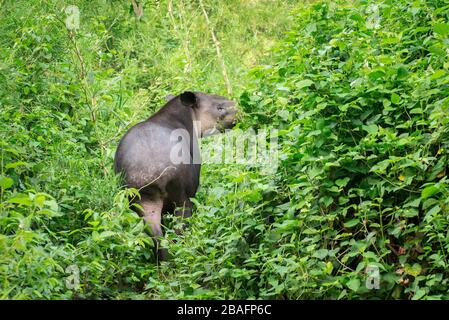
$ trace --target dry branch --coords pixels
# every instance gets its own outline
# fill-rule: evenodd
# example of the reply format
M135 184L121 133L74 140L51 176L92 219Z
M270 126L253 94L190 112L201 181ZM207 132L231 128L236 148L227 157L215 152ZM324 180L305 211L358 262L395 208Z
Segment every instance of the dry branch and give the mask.
M227 90L227 92L230 96L232 94L232 90L230 82L227 73L226 65L225 64L224 59L221 53L220 44L216 37L215 33L211 24L206 10L205 9L204 5L202 0L198 0L203 13L209 30L216 49L217 55L217 57L220 63Z
M143 7L142 3L138 3L134 0L132 0L132 2L133 10L135 14L137 19L140 20L143 14Z
M169 0L168 3L168 11L170 19L173 25L173 28L178 39L182 42L187 62L184 68L184 72L188 72L191 70L192 60L190 52L188 46L187 42L184 39L187 37L182 37L179 29L176 23L176 21L173 14L173 5L171 0ZM183 29L182 20L182 16L181 19L181 29Z

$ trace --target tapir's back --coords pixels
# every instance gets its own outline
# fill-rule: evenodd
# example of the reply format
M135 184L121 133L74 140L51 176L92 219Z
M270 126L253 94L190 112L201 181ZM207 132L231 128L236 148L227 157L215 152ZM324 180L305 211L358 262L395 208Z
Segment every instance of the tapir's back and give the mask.
M150 184L155 183L163 189L167 182L172 179L178 168L170 161L170 153L174 143L170 141L171 129L147 121L138 124L131 128L129 130L121 140L117 149L115 160L115 171L118 173L123 173L126 186L140 189Z

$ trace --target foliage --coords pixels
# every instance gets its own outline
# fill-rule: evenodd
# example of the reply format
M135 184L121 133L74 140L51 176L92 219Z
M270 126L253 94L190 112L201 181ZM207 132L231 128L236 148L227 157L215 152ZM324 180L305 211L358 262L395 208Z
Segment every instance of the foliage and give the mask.
M79 30L71 31L66 28L66 9L73 2L51 1L2 1L0 7L0 136L0 297L11 299L127 298L140 299L146 297L145 286L149 279L165 280L154 260L151 240L143 231L143 222L128 206L127 195L133 191L121 190L112 169L112 160L118 140L130 126L146 118L162 104L166 95L188 89L223 93L223 81L213 45L210 40L209 27L213 27L220 40L223 54L237 97L246 80L246 70L265 58L267 48L288 24L290 18L271 20L292 5L286 1L274 10L267 1L247 2L230 0L227 4L217 1L204 2L213 26L207 26L197 2L177 1L172 3L171 17L168 10L170 1L142 1L144 16L136 20L130 1L118 1L76 1L80 14ZM77 269L80 276L78 288L74 277Z
M246 109L261 112L245 121L246 125L278 123L282 130L282 168L278 171L277 200L281 211L262 243L270 249L263 251L261 265L267 266L259 276L270 297L347 298L376 298L448 299L447 270L448 190L449 103L448 96L448 3L444 1L361 1L352 6L321 2L298 9L296 27L279 47L275 65L253 69L258 86L242 96L242 103ZM369 291L365 285L367 267L380 269L380 289ZM273 261L277 251L282 258L277 263Z
M1 136L0 175L0 297L6 299L143 298L284 299L448 299L448 234L449 188L448 184L449 130L449 60L449 4L446 0L322 1L303 3L279 1L275 9L270 1L204 1L220 43L232 85L244 115L237 128L278 128L280 164L273 176L251 165L204 165L191 225L181 238L172 232L173 217L166 217L166 239L172 258L157 266L151 251L152 241L143 231L142 221L129 209L127 198L134 190L121 190L111 167L117 141L128 127L146 117L162 103L166 94L190 88L224 94L224 83L207 26L196 1L145 1L142 20L135 19L129 1L80 1L81 25L75 33L65 29L63 9L69 4L47 1L4 3L1 8L0 101ZM80 283L74 289L66 284L74 264L79 269ZM380 271L379 289L369 289L366 285L373 269ZM295 5L295 10L289 17L283 13ZM289 28L282 41L276 40Z

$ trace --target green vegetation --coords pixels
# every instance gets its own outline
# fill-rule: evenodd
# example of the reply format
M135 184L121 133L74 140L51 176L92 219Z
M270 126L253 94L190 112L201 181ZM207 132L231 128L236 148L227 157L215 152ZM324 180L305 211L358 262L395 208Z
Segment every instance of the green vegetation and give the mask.
M0 297L4 299L71 299L76 298L117 299L251 299L255 298L292 299L449 299L448 269L449 185L449 4L446 0L318 1L300 4L296 1L203 1L211 23L207 24L199 1L144 1L144 15L138 20L129 1L79 1L80 27L75 33L66 29L64 8L73 3L54 1L5 1L0 2L0 273ZM151 250L152 241L143 231L143 221L128 207L129 190L121 190L111 167L118 138L132 125L146 118L163 103L165 95L191 89L228 95L238 100L244 115L237 128L278 129L280 160L276 173L269 176L255 167L238 165L205 165L202 169L201 183L189 229L180 237L171 232L172 217L167 217L166 242L173 258L157 266ZM228 93L221 62L224 62L233 93ZM220 43L222 61L211 38L212 29ZM376 272L380 275L379 289L369 289L365 283L375 284ZM79 286L74 280L79 270Z

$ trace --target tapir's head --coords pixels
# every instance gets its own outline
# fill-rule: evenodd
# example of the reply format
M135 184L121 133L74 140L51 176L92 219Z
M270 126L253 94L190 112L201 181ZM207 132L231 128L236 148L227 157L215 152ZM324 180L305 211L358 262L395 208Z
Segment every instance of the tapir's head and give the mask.
M192 108L193 120L196 121L202 136L210 135L218 132L222 132L226 129L231 128L235 125L237 110L235 107L235 102L222 96L202 93L200 92L194 92L186 91L179 96L180 101L184 107ZM175 97L170 95L171 96L167 96L168 101Z

